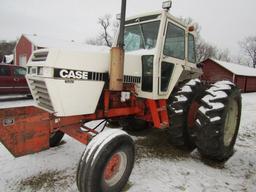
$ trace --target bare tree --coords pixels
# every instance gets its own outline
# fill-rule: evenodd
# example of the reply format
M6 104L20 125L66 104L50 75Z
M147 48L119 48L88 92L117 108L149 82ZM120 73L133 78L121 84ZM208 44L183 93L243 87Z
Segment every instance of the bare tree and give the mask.
M196 50L196 54L197 62L199 63L209 58L213 58L218 60L229 61L230 61L230 57L229 50L224 50L220 49L213 45L212 45L204 40L201 36L200 31L201 33L201 26L191 18L184 18L182 17L178 19L181 20L184 24L186 26L194 26L194 32L196 36L195 40Z
M14 48L16 44L16 41L12 41L8 42L3 40L4 41L0 41L0 62L2 62L4 55L8 55L13 53Z
M246 66L250 66L249 67L251 66L251 62L249 58L247 57L245 57L241 55L235 55L237 56L234 56L231 58L231 62Z
M104 45L110 47L112 46L113 41L113 37L115 33L116 33L119 26L119 22L115 21L112 20L112 16L109 14L107 14L103 16L98 18L98 24L99 24L101 28L101 32L100 33L96 38L88 39L86 42L86 43L94 45Z
M242 48L242 49L247 55L251 60L252 62L253 68L256 68L256 36L250 36L248 37L247 37L242 41L239 43L241 48Z
M216 55L216 47L213 46L208 43L201 38L196 41L196 52L197 62L199 63L209 58L214 58Z
M98 37L95 38L93 38L86 40L86 42L87 44L101 46L99 45L104 45L104 42L101 41L103 40Z
M98 20L98 24L99 23L103 30L103 31L100 35L100 36L105 42L108 47L110 47L112 44L112 38L108 31L110 26L111 26L111 21L110 23L111 15L106 15L102 17L101 16Z
M216 47L216 55L213 57L216 58L218 60L220 60L230 62L231 60L231 58L230 53L228 49L223 49L225 50L221 49L217 49Z

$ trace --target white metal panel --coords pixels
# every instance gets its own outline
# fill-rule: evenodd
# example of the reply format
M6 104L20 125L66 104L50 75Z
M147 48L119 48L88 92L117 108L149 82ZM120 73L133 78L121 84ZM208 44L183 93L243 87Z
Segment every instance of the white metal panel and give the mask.
M95 112L102 90L103 90L104 82L98 81L75 81L72 83L65 83L65 80L55 79L45 79L47 87L54 109L56 116L69 116L87 114L91 114Z

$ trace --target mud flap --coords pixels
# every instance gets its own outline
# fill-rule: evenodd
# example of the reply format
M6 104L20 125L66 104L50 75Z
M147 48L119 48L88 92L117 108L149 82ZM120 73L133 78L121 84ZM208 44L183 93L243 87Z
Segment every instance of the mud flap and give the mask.
M50 128L49 113L35 107L31 106L27 107L23 107L4 109L0 109L0 140L3 145L10 151L10 153L16 157L18 157L42 151L48 149L49 147Z

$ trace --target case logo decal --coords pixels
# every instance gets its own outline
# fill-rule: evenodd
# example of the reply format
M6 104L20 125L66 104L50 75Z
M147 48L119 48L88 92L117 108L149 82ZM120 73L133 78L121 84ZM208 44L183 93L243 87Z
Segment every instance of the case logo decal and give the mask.
M88 72L86 71L71 70L65 69L55 69L54 72L54 77L56 77L68 79L73 79L84 80L88 80Z

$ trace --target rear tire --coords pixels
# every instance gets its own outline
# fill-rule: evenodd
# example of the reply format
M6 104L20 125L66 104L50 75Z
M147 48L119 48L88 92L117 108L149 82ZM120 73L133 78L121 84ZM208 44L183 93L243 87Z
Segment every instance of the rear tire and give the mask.
M201 155L209 159L213 160L222 161L226 160L233 154L233 150L236 140L239 128L241 113L241 94L239 89L232 83L228 81L221 81L216 83L211 87L207 90L205 96L201 100L201 107L199 108L196 123L196 127L195 131L196 135L196 144Z
M149 123L146 121L139 119L133 118L135 117L132 117L128 118L120 120L119 124L123 127L123 130L131 132L137 132L142 131L148 128L149 127Z
M135 150L134 143L130 136L123 131L119 130L107 130L98 135L90 142L82 156L78 167L77 176L77 182L78 188L80 192L116 192L122 190L126 184L133 168L135 156Z
M184 84L177 88L171 96L169 100L168 108L169 112L170 126L168 130L170 138L170 143L175 146L180 148L187 149L191 150L195 148L195 144L192 137L194 133L194 126L196 118L197 110L200 104L198 104L203 92L203 87L199 79L193 79Z

